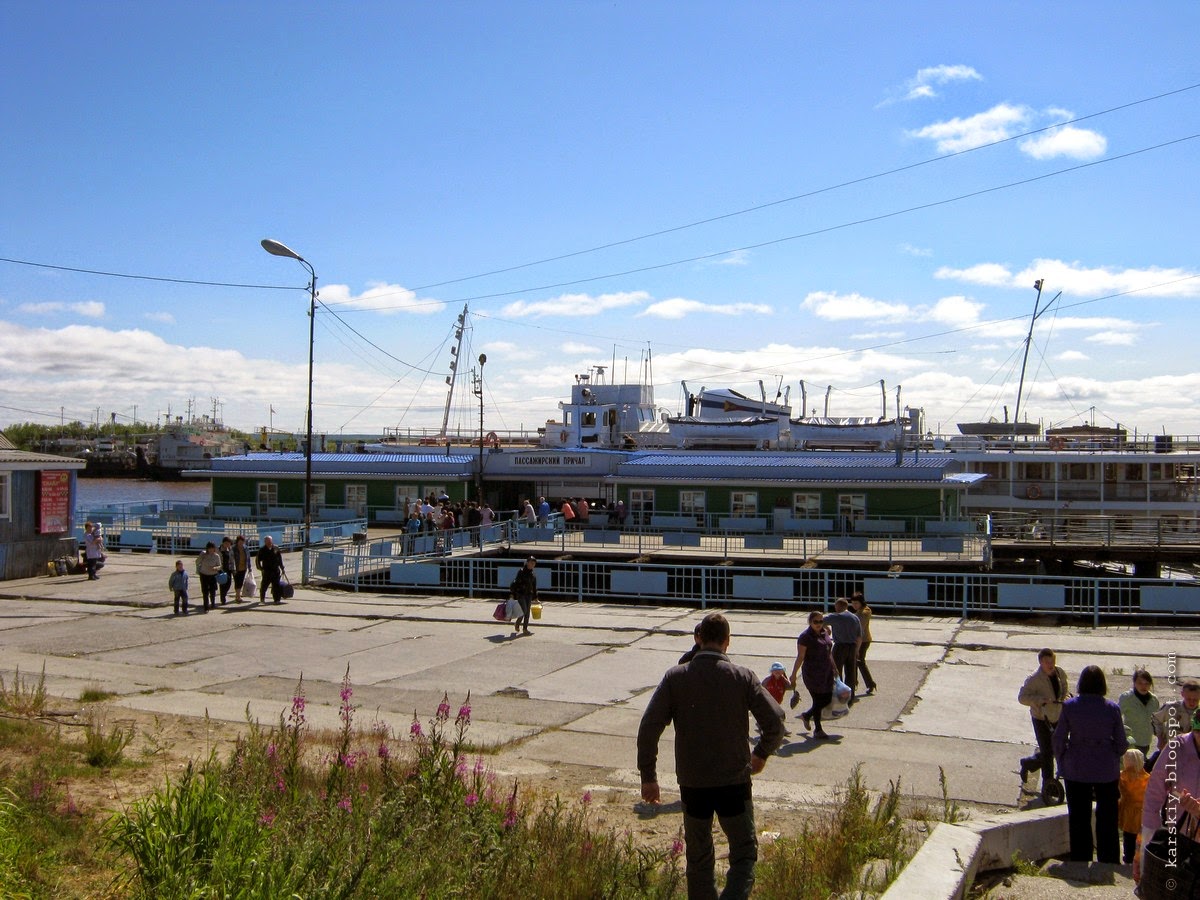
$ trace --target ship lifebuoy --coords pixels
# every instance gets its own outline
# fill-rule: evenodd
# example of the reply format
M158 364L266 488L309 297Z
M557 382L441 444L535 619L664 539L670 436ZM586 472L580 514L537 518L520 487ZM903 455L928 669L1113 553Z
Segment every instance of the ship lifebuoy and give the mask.
M1041 487L1037 484L1030 484L1026 489L1026 495L1028 499L1034 500L1039 499L1042 495Z
M492 432L488 432L484 439L485 443L490 443L494 449L499 449L500 442L496 433L493 430Z
M1064 449L1066 444L1064 439L1058 436L1054 436L1049 439L1050 449L1054 451L1060 451Z
M567 441L568 437L568 433L565 429L560 432L560 442L564 445Z

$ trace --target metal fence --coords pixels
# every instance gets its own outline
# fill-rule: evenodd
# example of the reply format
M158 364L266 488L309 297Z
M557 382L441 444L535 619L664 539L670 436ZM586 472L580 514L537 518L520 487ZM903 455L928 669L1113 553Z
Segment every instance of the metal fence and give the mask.
M1096 624L1102 618L1189 615L1200 615L1200 586L1196 582L1130 578L1113 575L1060 577L972 572L897 572L754 565L740 559L737 564L562 558L542 561L535 570L540 593L545 599L574 602L665 603L727 608L740 606L829 609L834 599L862 590L873 608L965 617L998 614L1031 614L1089 618ZM486 555L454 551L471 549L472 530L466 529L439 547L411 546L398 555L382 541L331 550L317 549L305 551L305 569L310 581L355 590L438 593L493 599L506 593L525 556L515 526L503 525L485 539L480 550L497 546L516 553Z

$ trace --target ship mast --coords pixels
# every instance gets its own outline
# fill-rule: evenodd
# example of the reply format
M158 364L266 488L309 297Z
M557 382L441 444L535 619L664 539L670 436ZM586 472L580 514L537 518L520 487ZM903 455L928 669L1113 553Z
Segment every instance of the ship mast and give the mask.
M468 311L468 304L464 304L464 308L457 318L457 322L455 330L455 344L450 348L451 358L449 365L450 373L445 379L448 388L443 420L439 436L442 440L448 437L448 425L455 384L457 380L456 370L465 326L465 322Z
M1043 289L1044 280L1039 278L1034 284L1037 294L1035 301L1034 311L1030 321L1029 328L1024 342L1025 346L1019 382L1012 429L1012 435L1015 441L1019 419L1019 414L1027 363L1034 326L1037 320L1061 295L1061 291L1043 307L1039 308Z

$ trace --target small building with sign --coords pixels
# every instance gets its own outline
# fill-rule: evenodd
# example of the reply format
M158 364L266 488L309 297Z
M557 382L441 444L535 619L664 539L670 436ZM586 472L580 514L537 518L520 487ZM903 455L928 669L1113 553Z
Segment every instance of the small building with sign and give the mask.
M83 460L18 450L0 433L0 581L47 574L47 563L63 556L78 558L77 546L72 518L75 504L77 474L87 463Z

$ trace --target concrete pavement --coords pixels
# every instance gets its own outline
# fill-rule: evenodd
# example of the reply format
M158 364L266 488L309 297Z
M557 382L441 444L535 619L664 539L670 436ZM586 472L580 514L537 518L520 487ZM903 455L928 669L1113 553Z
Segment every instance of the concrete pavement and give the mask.
M120 695L114 704L151 712L244 721L246 709L264 725L278 721L303 674L310 723L336 729L340 682L348 666L361 726L376 718L405 735L414 710L427 721L446 690L454 707L472 691L472 742L497 750L489 764L500 774L549 774L562 763L591 768L596 786L637 793L634 740L641 713L661 675L690 644L696 608L546 602L532 635L520 637L490 616L497 599L350 593L300 588L284 605L231 604L209 613L175 617L166 584L173 558L113 553L98 582L76 575L0 582L0 675L35 675L44 665L49 693L74 699L85 686L98 684ZM1033 797L1021 794L1015 769L1033 737L1027 712L1014 699L1023 680L1036 666L1036 649L1051 645L1073 682L1083 665L1096 662L1107 673L1112 698L1127 688L1134 667L1148 666L1163 700L1176 695L1167 675L1200 674L1200 629L1124 626L1093 628L1029 620L983 621L876 614L869 663L881 691L859 701L849 716L826 727L836 739L823 743L808 741L794 712L788 720L793 736L756 782L757 804L820 803L860 763L867 786L883 791L899 777L904 793L941 805L940 768L951 799L993 810L1025 806ZM790 668L807 610L785 611L729 610L734 633L729 655L763 676L777 659ZM663 785L673 785L673 756L667 731L660 753Z

